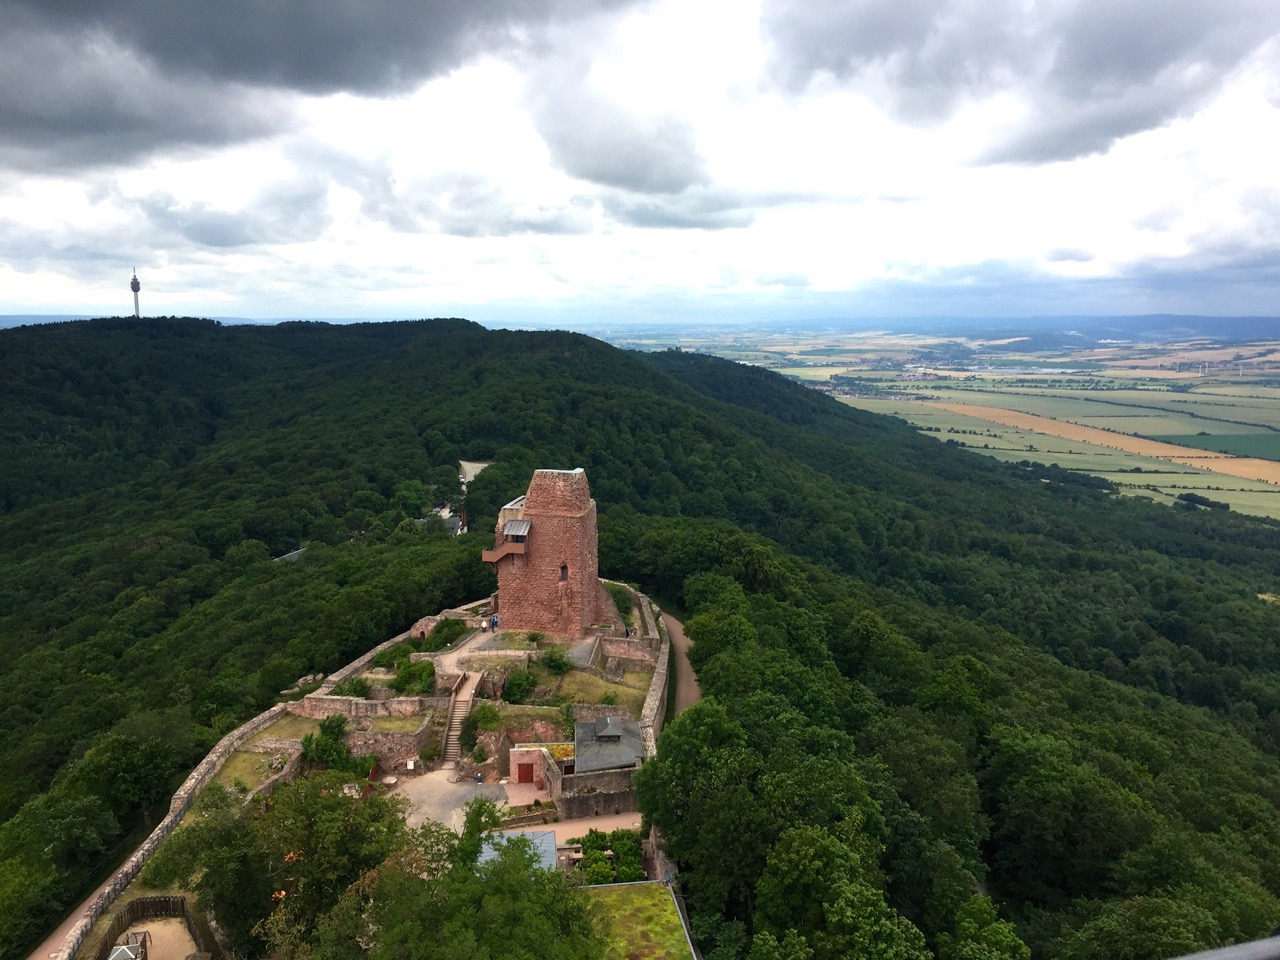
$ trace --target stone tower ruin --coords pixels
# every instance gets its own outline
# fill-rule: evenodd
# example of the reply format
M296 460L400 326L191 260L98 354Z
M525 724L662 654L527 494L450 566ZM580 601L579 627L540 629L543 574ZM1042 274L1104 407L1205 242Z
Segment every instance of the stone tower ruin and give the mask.
M535 472L525 495L506 504L498 514L494 549L483 551L482 559L494 565L498 580L496 611L504 628L583 637L592 625L622 625L612 598L598 578L596 510L583 469L570 470L539 469Z

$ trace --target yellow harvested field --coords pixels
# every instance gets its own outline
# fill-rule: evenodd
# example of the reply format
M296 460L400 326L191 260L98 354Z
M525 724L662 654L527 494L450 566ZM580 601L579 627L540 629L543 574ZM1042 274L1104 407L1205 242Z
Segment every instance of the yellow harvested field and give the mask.
M1112 432L1053 419L995 407L933 401L924 405L1060 438L1087 443L1202 469L1224 475L1270 483L1280 484L1280 462L1251 458L1234 457L1210 451L1202 451L1180 446Z

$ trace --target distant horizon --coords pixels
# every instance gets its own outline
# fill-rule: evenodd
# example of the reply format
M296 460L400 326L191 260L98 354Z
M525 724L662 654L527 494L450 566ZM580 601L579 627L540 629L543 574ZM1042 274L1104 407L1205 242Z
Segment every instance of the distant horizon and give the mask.
M614 317L605 320L567 317L497 321L446 313L430 316L355 316L341 317L295 316L259 317L188 315L191 319L206 319L227 325L270 326L297 321L341 325L359 323L390 323L452 318L467 320L490 329L567 330L605 337L612 333L683 329L688 332L741 330L750 331L914 332L956 335L963 330L974 336L1014 331L1067 334L1088 332L1096 335L1114 333L1155 338L1212 337L1223 339L1280 339L1280 316L1151 313L1115 314L1046 314L1018 316L963 316L927 315L896 317L815 317L708 319L697 321L683 319ZM0 330L49 323L132 318L132 314L90 316L86 313L0 314ZM143 315L139 320L176 318L180 315Z

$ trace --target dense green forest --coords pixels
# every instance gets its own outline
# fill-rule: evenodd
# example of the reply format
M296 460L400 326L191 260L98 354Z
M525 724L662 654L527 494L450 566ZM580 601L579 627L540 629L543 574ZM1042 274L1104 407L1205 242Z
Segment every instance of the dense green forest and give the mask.
M642 783L645 814L667 830L702 946L713 960L859 956L1018 957L1158 957L1265 934L1280 921L1280 652L1280 607L1259 597L1280 592L1280 526L1219 511L1176 511L1116 495L1098 481L1035 465L1003 465L921 436L904 423L855 411L766 372L699 355L624 353L577 334L489 331L462 320L346 325L221 326L206 320L115 320L0 330L0 771L0 960L22 956L138 833L208 746L306 672L329 671L427 612L490 592L493 576L479 559L499 506L524 489L535 467L585 467L600 511L601 574L629 581L685 612L706 701L671 724ZM410 522L441 500L461 509L457 460L492 460L464 500L473 533L459 538ZM271 560L306 544L296 562Z

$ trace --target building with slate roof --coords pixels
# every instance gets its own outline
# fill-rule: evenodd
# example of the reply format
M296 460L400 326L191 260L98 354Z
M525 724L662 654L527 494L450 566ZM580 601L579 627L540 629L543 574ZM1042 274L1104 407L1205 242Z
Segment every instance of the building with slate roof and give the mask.
M575 749L574 772L578 774L637 767L643 761L644 747L641 729L638 722L607 716L588 722L575 723Z

